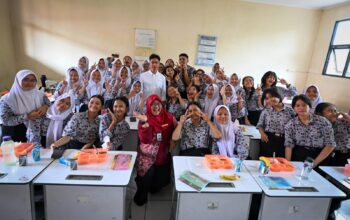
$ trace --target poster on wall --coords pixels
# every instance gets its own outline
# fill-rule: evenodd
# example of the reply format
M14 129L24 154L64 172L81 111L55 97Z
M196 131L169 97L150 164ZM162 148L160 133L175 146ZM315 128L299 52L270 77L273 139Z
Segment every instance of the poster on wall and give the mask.
M156 30L150 29L135 29L135 47L138 48L146 48L155 49L156 39Z
M217 41L217 37L213 36L211 36L199 35L198 45L197 46L197 50L196 65L205 66L213 66L215 62L215 58Z

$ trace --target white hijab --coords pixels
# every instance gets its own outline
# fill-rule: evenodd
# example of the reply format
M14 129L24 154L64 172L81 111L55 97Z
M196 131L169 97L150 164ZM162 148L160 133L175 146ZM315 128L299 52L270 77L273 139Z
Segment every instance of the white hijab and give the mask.
M313 113L316 107L319 103L323 102L321 95L320 97L320 92L319 88L315 85L313 84L312 84L308 85L308 86L304 88L303 93L305 96L307 91L310 87L315 87L317 91L318 95L315 100L310 100L312 105L310 111Z
M32 71L28 70L20 70L16 75L15 80L8 95L7 96L6 102L15 114L19 115L26 114L27 114L34 110L39 108L40 107L44 104L43 97L44 97L44 93L43 92L38 90L37 86L36 86L32 89L28 91L23 90L22 87L22 81L26 76L30 75L34 75L37 80L36 76Z
M120 78L121 78L121 72L123 68L124 70L124 67L127 71L128 77L127 75L126 85L126 89L131 83L131 72L130 68L127 68L129 67L123 65L120 69L117 74L117 79Z
M141 87L139 92L134 96L129 99L129 110L128 115L131 116L132 116L134 111L136 110L139 105L141 101L141 96L143 89L141 81L138 80L134 82L131 87L131 91L133 90L134 86L136 83L140 83Z
M233 157L234 155L235 141L235 129L237 129L234 124L231 120L231 115L229 110L227 106L223 105L220 105L215 108L214 113L214 123L218 128L221 132L222 136L222 138L217 141L217 146L218 144L220 154L225 155L229 157ZM227 110L229 119L228 123L223 125L219 123L216 119L218 112L221 108L225 108Z
M88 85L86 88L87 95L89 99L93 96L96 95L103 95L104 90L105 91L103 87L104 82L104 78L101 73L98 69L96 69L91 72L89 80ZM98 72L100 75L100 81L98 82L97 83L92 80L92 75L94 72Z
M81 72L83 76L88 70L89 68L89 59L85 56L83 56L78 60L78 67L77 67ZM82 68L80 68L79 64L79 60L81 59L84 58L86 62L86 65Z
M100 62L100 60L103 60L105 64L105 68L104 69L100 69L97 64L96 68L98 71L99 69L99 73L100 72L102 77L105 78L109 77L108 63L107 59L101 58L100 58L98 62Z
M210 86L213 86L214 90L214 94L213 94L212 98L209 99L206 94L205 99L205 111L208 115L210 119L211 118L213 114L214 110L217 105L220 98L219 91L219 87L215 84L211 84ZM207 88L207 90L209 89L209 85Z
M78 75L78 80L75 84L79 84L79 86L82 86L83 80L83 75L81 71L78 67L70 67L66 72L66 76L65 80L68 82L68 86L65 88L64 93L66 93L72 90L73 92L74 88L74 83L70 80L70 72L73 70L77 71Z
M46 115L50 120L46 136L46 148L50 147L52 143L53 143L58 140L62 137L63 125L64 120L71 114L73 110L74 102L73 95L70 93L65 93L61 95L55 100L55 102L49 109ZM70 97L71 105L67 110L63 112L59 112L57 109L57 104L59 100L65 99Z
M226 97L227 101L227 104L234 104L238 103L236 91L234 87L235 86L230 85L232 84L228 84L225 86L225 90L227 86L228 88L228 86L231 87L232 91L232 95L230 97Z

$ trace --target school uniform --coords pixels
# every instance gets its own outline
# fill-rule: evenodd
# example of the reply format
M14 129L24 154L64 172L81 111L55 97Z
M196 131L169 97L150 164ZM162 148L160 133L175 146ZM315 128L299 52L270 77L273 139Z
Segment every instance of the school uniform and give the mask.
M294 119L295 114L292 108L285 105L284 104L282 110L278 112L273 109L272 107L264 109L261 114L257 125L257 129L263 128L268 137L268 142L266 143L262 141L260 143L260 156L266 156L271 157L275 151L275 155L279 157L285 157L284 141L285 137L285 126L293 117Z
M43 92L39 91L36 86L32 89L28 91L23 90L21 86L22 80L29 75L33 75L37 78L33 72L29 70L22 70L17 73L14 82L9 93L3 96L0 101L0 117L2 120L2 136L11 136L13 141L18 142L27 142L26 134L27 128L30 122L27 115L34 110L38 109L44 105L50 106L50 102Z
M263 108L259 106L259 101L261 97L262 96L255 91L250 95L249 90L248 93L244 91L242 97L244 97L245 103L245 107L247 112L247 116L249 121L252 125L256 126L259 120L261 112Z
M103 143L111 142L113 147L109 150L121 150L123 149L123 145L127 137L130 132L130 127L128 123L124 119L116 124L113 130L111 131L108 129L111 123L112 123L112 119L110 115L106 113L101 119L99 127L99 133L100 141Z
M168 112L172 114L176 119L178 122L182 114L184 114L188 103L187 100L183 100L187 103L185 107L182 107L179 101L180 100L176 100L174 104L171 99L169 99L166 104L166 108Z
M200 121L199 125L195 125L192 123L192 119L191 118L186 120L181 131L180 137L180 155L185 156L203 156L206 154L211 154L211 149L209 148L210 144L210 128L208 124L208 123L203 120Z
M350 122L343 120L339 120L339 119L332 124L332 125L334 133L335 143L336 141L336 146L333 152L333 154L330 160L330 165L333 166L343 166L347 163L347 159L350 159Z
M99 141L98 138L100 119L98 116L93 120L91 122L88 118L88 111L83 112L74 114L65 127L63 131L62 136L68 136L71 138L70 142L63 146L67 149L81 149L85 144L90 143L96 143L96 145Z
M292 161L304 161L308 157L315 159L327 144L335 148L335 143L333 130L331 125L329 121L325 118L321 116L315 115L311 113L310 116L310 121L308 125L303 124L298 117L296 117L288 122L285 128L285 139L284 146L292 147ZM327 159L322 162L323 165L327 165Z

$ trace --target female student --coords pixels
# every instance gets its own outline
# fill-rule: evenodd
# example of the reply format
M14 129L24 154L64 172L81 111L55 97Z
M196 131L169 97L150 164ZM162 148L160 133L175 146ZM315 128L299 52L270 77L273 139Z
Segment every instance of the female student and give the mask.
M29 122L44 116L46 113L50 105L50 102L46 96L42 92L37 89L37 79L36 74L29 70L20 70L16 75L15 80L13 84L9 93L1 98L0 105L0 117L2 120L2 136L11 136L13 141L20 142L26 142L26 132Z
M195 71L193 76L190 82L188 87L195 85L199 87L201 92L199 96L199 99L205 99L206 92L207 88L207 86L204 81L203 78L204 74L205 74L204 70L200 69L199 69Z
M76 67L71 67L67 70L65 79L59 83L58 84L54 93L55 98L56 98L61 95L69 92L75 96L77 98L82 98L84 94L83 84L84 80L83 76L79 69Z
M350 157L350 118L348 114L338 112L335 105L330 103L321 103L317 105L315 110L315 114L320 115L326 118L332 124L336 146L334 149L334 153L330 160L329 165L336 166L344 166L347 162Z
M221 139L213 139L212 152L214 154L220 154L225 155L229 157L236 157L242 159L242 160L247 158L249 152L247 144L242 133L240 129L234 125L234 124L231 120L230 112L227 106L223 105L220 105L215 108L214 113L214 123L222 135Z
M221 91L220 91L222 98L222 103L223 105L228 106L230 113L231 117L231 121L233 121L233 123L236 119L244 117L246 115L246 111L244 105L243 99L242 99L241 95L237 95L234 88L231 84L229 84L227 85L222 87Z
M108 64L107 59L101 58L100 58L98 62L98 64L96 68L101 74L102 78L103 76L103 81L110 80L111 78L111 73L108 68Z
M286 159L294 161L304 161L308 157L314 158L314 167L316 167L323 162L324 165L327 161L326 159L332 152L335 145L333 131L330 123L323 117L310 113L311 102L307 96L303 95L298 95L293 98L292 102L292 106L297 115L297 116L288 122L285 128L285 153Z
M206 154L211 154L210 136L215 139L219 139L222 137L220 132L216 126L212 123L208 115L208 114L202 112L201 109L200 104L196 102L191 102L188 106L185 115L180 116L180 121L173 134L171 138L175 141L180 140L180 155L187 156L203 156Z
M303 93L305 95L310 99L312 105L310 110L312 114L313 112L314 114L315 109L318 104L322 102L322 98L321 98L319 89L316 85L312 84L311 84L304 88Z
M261 156L266 156L270 157L274 154L279 157L284 157L285 153L284 144L285 126L295 115L295 114L292 108L287 106L282 103L282 99L276 88L270 88L265 90L262 97L262 101L267 103L265 104L272 107L268 108L265 108L262 112L259 119L257 126L256 126L261 134L260 153Z
M136 168L137 172L136 182L137 186L137 191L134 197L135 203L140 206L147 202L147 197L149 192L154 193L158 192L161 188L165 186L170 182L171 158L169 151L175 145L170 139L176 125L176 121L174 117L164 109L161 98L157 95L150 95L147 100L146 106L147 111L146 115L134 114L139 119L138 132L140 140L140 144L138 152Z
M134 81L134 83L132 84L130 93L127 96L127 97L129 101L129 110L127 115L130 116L132 116L134 111L141 113L143 113L144 105L144 96L142 91L143 91L141 82L139 81Z
M200 89L200 87L196 85L192 85L188 87L187 92L187 98L188 102L198 102L200 104L201 108L204 108L204 99L201 99L200 96L202 92Z
M182 99L182 98L177 88L171 85L167 87L168 96L166 104L166 108L169 113L173 114L173 116L177 119L175 120L179 120L181 115L183 114L187 106L187 100Z
M245 105L247 112L248 110L248 114L249 115L245 116L245 124L249 125L253 125L256 126L259 120L260 115L263 108L261 101L262 93L262 88L258 86L255 90L254 85L254 78L250 76L247 76L243 78L243 85L244 93L243 97L245 98Z
M138 81L140 79L141 71L141 70L138 63L135 61L134 61L131 66L131 78L133 82L136 81Z
M220 99L219 91L219 87L215 84L211 84L207 89L206 95L204 101L204 112L209 115L210 120L213 116L213 113L216 106L217 106Z
M131 79L131 75L130 70L128 67L124 66L122 66L118 74L117 75L117 79L114 85L113 91L114 90L117 96L125 96L129 93L132 81Z
M106 144L106 148L109 150L123 150L123 144L130 131L130 125L125 121L125 117L128 111L129 105L129 100L125 97L117 97L108 107L108 114L103 115L101 119L99 129L99 133L100 141Z
M230 78L230 83L234 88L237 94L238 95L242 95L244 91L243 89L240 85L240 79L236 73L233 73Z
M66 149L75 149L88 148L93 146L91 145L97 144L98 140L99 126L100 121L99 117L98 117L101 111L104 101L102 96L98 95L95 95L90 98L88 105L88 110L80 113L76 113L69 121L65 127L62 134L62 138L58 140L51 145L52 148L60 147L62 146Z
M78 71L80 71L84 79L86 79L89 77L85 75L88 73L89 69L89 59L85 56L83 56L79 59L78 64Z
M42 117L38 119L32 121L32 122L28 128L27 133L27 138L29 142L34 143L35 146L40 146L46 148L50 148L51 144L58 140L62 137L62 133L65 126L73 115L74 98L72 93L65 93L57 97L53 105L49 109L46 114L46 117Z
M120 58L116 58L113 62L112 64L111 73L111 78L115 80L116 80L118 74L122 66L122 60L121 62Z
M275 87L280 95L282 99L282 102L284 97L292 97L298 94L295 87L290 84L284 79L279 79L276 74L275 72L269 71L265 73L261 79L261 87L263 91L269 88L271 88ZM279 81L279 82L287 87L287 89L283 87L277 86L276 86L278 79Z
M185 86L178 73L176 73L174 68L171 66L166 66L165 70L165 74L167 86L170 86L177 87L179 92L182 93L186 92L185 91Z

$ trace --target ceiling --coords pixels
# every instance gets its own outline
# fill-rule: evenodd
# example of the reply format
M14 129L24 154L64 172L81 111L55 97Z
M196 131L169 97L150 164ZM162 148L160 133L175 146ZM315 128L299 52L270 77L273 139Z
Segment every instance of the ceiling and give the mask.
M333 7L340 4L350 3L350 0L242 0L242 1L258 3L266 4L279 5L283 6L300 8L311 9L321 9L326 8Z

